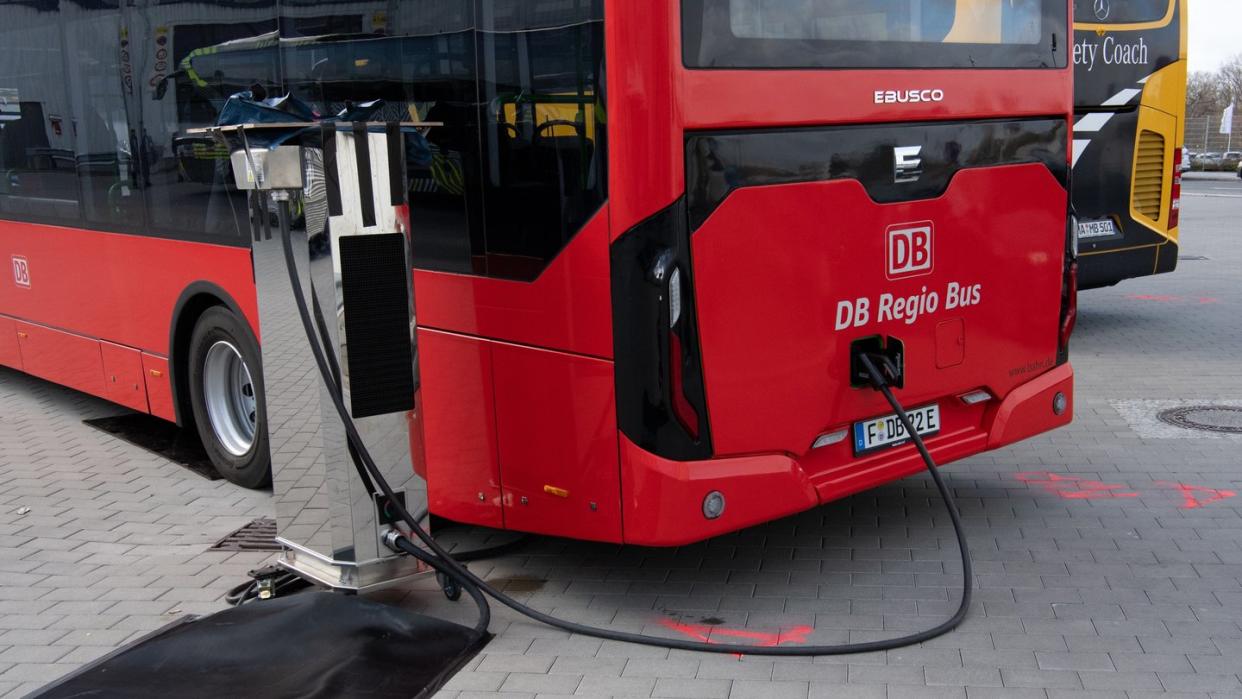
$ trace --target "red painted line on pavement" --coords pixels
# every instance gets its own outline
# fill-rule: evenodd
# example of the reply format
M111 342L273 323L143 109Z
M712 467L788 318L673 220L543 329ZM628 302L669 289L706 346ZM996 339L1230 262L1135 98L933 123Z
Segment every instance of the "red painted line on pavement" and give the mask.
M807 637L814 629L810 626L799 626L786 630L780 630L774 633L730 628L700 624L690 624L665 618L661 620L662 625L697 640L710 644L720 644L716 637L727 637L745 640L751 644L764 647L772 647L786 643L805 643ZM735 655L740 658L742 654Z
M1236 496L1236 491L1226 490L1166 481L1157 481L1156 485L1173 488L1179 491L1184 499L1181 509L1198 509L1212 503L1231 498ZM1207 494L1206 498L1200 498L1199 494Z
M1127 486L1120 484L1112 484L1070 476L1061 476L1054 473L1044 471L1017 473L1016 478L1022 482L1039 486L1049 493L1065 499L1084 500L1130 498L1139 497L1139 493L1127 490Z

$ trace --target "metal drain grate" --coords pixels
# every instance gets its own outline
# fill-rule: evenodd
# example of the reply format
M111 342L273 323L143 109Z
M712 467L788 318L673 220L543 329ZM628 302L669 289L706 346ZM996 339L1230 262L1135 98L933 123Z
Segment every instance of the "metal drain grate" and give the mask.
M252 521L239 529L226 536L210 548L214 550L249 551L279 551L282 547L275 541L276 531L276 520L268 518L261 518Z
M1179 427L1211 432L1231 434L1242 434L1242 407L1223 405L1196 405L1169 409L1160 412L1157 416L1162 422Z

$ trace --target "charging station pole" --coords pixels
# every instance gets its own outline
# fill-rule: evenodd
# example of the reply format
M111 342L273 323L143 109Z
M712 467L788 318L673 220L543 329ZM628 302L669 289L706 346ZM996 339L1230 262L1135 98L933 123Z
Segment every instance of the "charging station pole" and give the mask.
M422 460L421 419L412 419L419 382L409 233L406 225L404 139L398 123L336 123L313 126L259 124L219 128L233 149L231 159L238 186L251 196L252 251L258 303L262 368L279 541L284 549L278 565L327 588L358 592L373 590L421 572L415 560L393 553L380 540L395 520L357 463L328 391L337 390L383 475L411 512L426 512L426 484L412 466ZM286 263L284 236L292 244L293 260L337 386L324 385L300 318ZM248 142L282 129L301 145L253 146ZM304 195L302 220L291 221L289 201ZM273 226L270 202L277 204L278 219Z

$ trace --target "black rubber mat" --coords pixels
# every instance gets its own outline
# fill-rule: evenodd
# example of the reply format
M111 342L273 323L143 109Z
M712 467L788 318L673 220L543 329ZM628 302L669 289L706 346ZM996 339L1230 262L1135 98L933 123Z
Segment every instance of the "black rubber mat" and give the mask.
M209 480L219 480L223 478L213 466L196 433L179 428L176 424L150 415L134 413L123 415L84 420L86 424L166 458Z
M370 699L390 699L430 696L485 645L488 638L457 624L412 613L355 596L316 592L244 604L206 617L168 626L29 695L39 699L67 699L71 697L123 697L135 699L258 697L269 699L363 697Z

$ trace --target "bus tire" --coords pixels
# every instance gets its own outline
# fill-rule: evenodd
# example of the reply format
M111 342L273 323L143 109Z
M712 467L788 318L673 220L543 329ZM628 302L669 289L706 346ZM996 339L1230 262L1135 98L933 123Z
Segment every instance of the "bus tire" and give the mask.
M188 355L188 373L191 405L197 430L207 455L221 475L233 483L252 489L267 486L271 481L269 442L266 426L265 395L261 376L258 345L246 323L223 306L212 306L201 315L192 332Z

